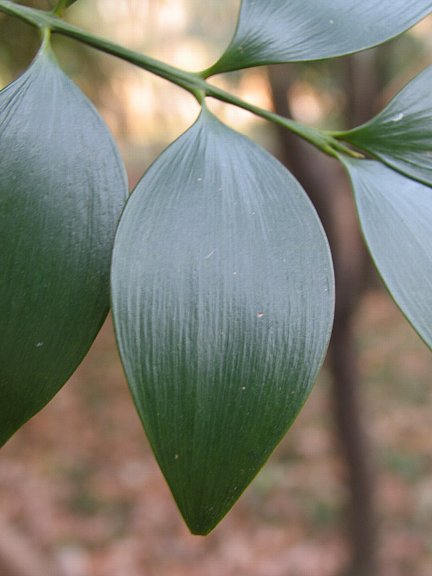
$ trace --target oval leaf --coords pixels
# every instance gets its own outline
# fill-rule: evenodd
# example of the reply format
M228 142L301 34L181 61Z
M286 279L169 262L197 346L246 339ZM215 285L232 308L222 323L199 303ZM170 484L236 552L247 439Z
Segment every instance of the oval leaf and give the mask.
M432 212L431 191L429 187L407 178L375 161L365 160L343 159L352 181L362 229L371 254L382 277L396 303L428 346L432 348Z
M102 120L87 99L56 65L48 51L44 48L24 75L0 92L0 270L0 446L4 443L19 427L47 403L70 376L82 359L95 337L107 313L109 304L109 263L116 223L126 195L126 186L122 164L113 142Z
M114 248L112 270L112 295L114 322L121 355L135 403L158 461L191 532L205 535L219 522L259 470L294 419L306 399L325 352L331 328L333 308L333 277L328 245L313 207L298 183L279 162L255 144L221 123L205 110L195 125L161 155L148 171L132 195L121 218Z
M379 44L405 31L429 13L432 9L431 0L338 0L242 0L237 28L230 45L219 61L209 71L209 75L265 64L323 59L351 53Z
M350 131L339 134L342 138L378 158L393 168L432 187L432 66L425 70L415 78L389 103L387 107L374 118L365 124Z

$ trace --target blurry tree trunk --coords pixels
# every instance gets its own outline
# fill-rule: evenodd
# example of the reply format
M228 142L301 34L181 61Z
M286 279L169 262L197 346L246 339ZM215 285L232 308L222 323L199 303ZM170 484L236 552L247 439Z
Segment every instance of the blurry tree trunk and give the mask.
M375 485L371 461L371 454L362 413L358 362L352 330L352 319L367 281L368 260L358 226L353 202L346 178L337 162L327 157L283 128L279 128L280 158L302 184L316 208L327 234L332 251L336 282L336 302L335 319L328 360L333 384L337 439L346 463L350 495L348 515L351 537L352 561L347 573L351 576L375 576L377 572L377 525L374 501ZM359 124L372 115L372 107L376 97L376 87L372 52L352 56L347 62L347 123ZM288 66L269 68L269 74L275 110L283 116L291 116L288 94L289 89L295 79L295 68Z

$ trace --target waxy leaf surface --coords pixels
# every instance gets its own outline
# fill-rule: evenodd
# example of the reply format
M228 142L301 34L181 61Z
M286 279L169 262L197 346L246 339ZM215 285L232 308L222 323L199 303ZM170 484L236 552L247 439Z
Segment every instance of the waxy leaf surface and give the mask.
M333 317L333 277L328 245L312 205L299 184L281 164L253 142L229 129L204 109L198 121L157 159L134 191L121 218L114 249L112 271L112 301L117 340L133 397L159 464L192 533L207 534L227 512L274 449L304 403L325 354Z
M381 160L395 169L413 178L432 186L432 66L426 69L410 82L388 105L385 109L369 122L344 134L343 138Z
M410 179L375 161L350 159L344 161L351 177L362 228L371 254L384 281L395 301L416 330L428 345L432 348L432 212L431 191L429 187Z
M432 0L337 0L242 0L237 29L227 50L216 64L211 69L213 74L264 64L324 59L355 52L381 43L403 32L432 11Z
M0 446L26 421L46 404L60 388L79 364L95 337L107 313L109 305L109 265L116 223L127 194L123 168L113 142L103 122L87 99L63 73L46 48L41 51L28 71L0 93L0 409Z

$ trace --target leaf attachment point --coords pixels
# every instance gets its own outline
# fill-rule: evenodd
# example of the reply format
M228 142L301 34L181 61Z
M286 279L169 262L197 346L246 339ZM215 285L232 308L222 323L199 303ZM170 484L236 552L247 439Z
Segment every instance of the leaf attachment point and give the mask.
M204 73L206 76L259 65L323 59L352 53L384 42L408 29L425 16L432 11L432 0L362 0L269 0L242 0L237 28L232 41L227 50L216 64Z
M365 124L348 132L340 133L340 137L384 162L396 170L408 176L426 184L432 186L432 66L430 66L411 81L403 90L399 92L382 112Z
M78 0L59 0L53 10L54 15L59 16L63 14L65 10L77 1Z

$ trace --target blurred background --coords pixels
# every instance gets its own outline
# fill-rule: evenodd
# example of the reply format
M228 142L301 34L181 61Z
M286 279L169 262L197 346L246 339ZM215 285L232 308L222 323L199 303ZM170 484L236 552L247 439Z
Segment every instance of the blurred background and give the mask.
M320 214L332 245L337 280L337 305L334 334L326 363L305 409L273 456L221 525L208 538L189 536L155 463L131 401L117 355L109 319L86 360L55 399L12 438L2 450L0 461L0 576L292 576L430 576L432 570L432 439L430 419L432 398L430 354L384 291L366 254L356 222L350 191L337 163L298 140L246 112L215 102L208 103L222 120L261 143L289 167L305 187ZM399 39L357 55L327 62L281 66L225 75L211 80L249 101L319 127L337 129L357 125L372 116L399 89L432 60L432 21L430 17ZM65 39L55 38L55 50L63 67L95 104L116 137L128 170L131 188L159 153L192 123L199 110L191 95L139 69ZM217 60L234 31L240 0L79 0L68 12L69 21L126 46L188 70L202 70ZM0 14L0 88L6 85L27 67L38 47L38 34L25 24ZM22 4L49 9L50 0L22 0Z

